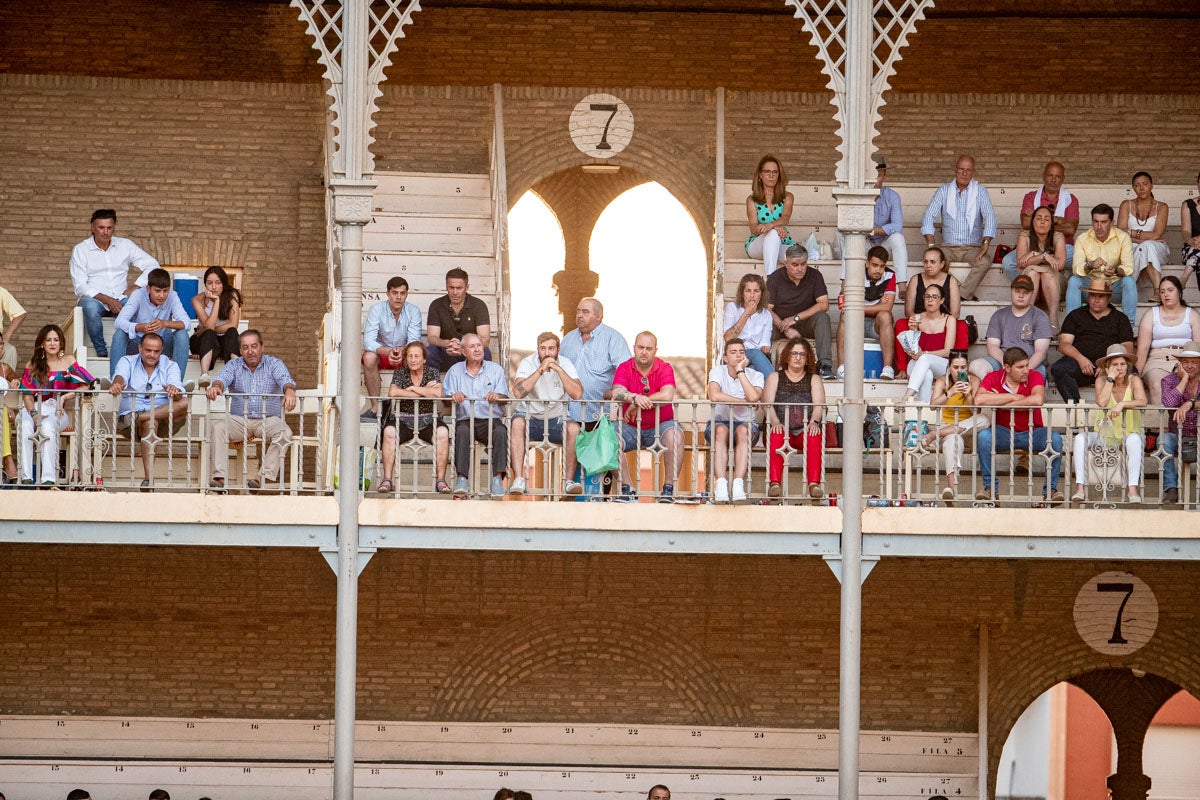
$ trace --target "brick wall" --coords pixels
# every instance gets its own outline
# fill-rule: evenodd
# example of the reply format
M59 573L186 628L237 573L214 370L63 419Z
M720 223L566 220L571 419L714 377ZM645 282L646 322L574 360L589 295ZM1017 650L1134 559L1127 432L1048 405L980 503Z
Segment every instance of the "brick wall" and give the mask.
M822 91L826 86L807 35L782 3L686 3L687 13L654 12L624 13L596 10L466 8L428 3L414 18L388 75L391 82L413 84L593 86L597 85L754 90ZM901 92L1034 92L1200 93L1200 85L1180 78L1178 56L1192 51L1200 30L1200 15L1185 1L1172 3L1115 1L1046 5L1027 0L983 4L962 0L937 4L911 41L893 86ZM296 12L284 3L176 0L168 8L156 0L114 0L99 15L86 0L10 0L0 5L0 71L155 78L316 83L322 77Z
M7 111L0 120L0 198L6 211L0 234L4 265L2 281L31 314L15 342L25 358L38 328L47 322L64 323L75 301L67 267L72 247L89 235L88 219L95 208L112 207L118 211L118 232L164 260L180 252L210 254L215 264L232 260L244 267L245 317L264 332L268 350L287 359L301 385L312 385L315 376L317 335L326 297L324 194L322 187L323 97L318 86L147 81L101 78L0 75L0 102Z
M361 576L358 715L364 719L499 721L573 721L802 727L837 727L838 587L826 565L814 558L381 551ZM334 575L316 552L259 549L46 547L7 545L0 554L0 712L209 716L323 717L332 713ZM1190 600L1200 589L1200 576L1188 565L884 559L864 584L863 726L874 729L974 731L977 705L978 624L990 624L992 760L1020 712L1042 691L1071 676L1106 667L1132 667L1159 674L1200 695L1199 627ZM1105 657L1088 649L1075 632L1071 609L1080 586L1100 571L1130 568L1155 591L1160 606L1158 631L1148 645L1130 657Z

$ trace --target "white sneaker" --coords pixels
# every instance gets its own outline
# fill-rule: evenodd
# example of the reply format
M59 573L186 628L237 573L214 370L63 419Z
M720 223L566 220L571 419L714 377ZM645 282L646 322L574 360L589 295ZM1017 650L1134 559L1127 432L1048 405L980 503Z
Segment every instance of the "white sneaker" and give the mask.
M895 372L893 366L885 366L880 373L879 380L886 380L890 381L895 379Z
M197 383L193 380L189 380L184 383L184 393L189 395L195 391Z
M197 384L202 388L206 388L211 385L212 381L212 376L208 373L203 373L199 378Z
M723 478L718 478L715 483L713 498L714 503L728 503L730 500L729 488L727 479Z
M523 495L526 490L526 483L525 479L521 477L516 477L511 483L508 489L508 493L514 495Z
M845 376L845 365L843 364L838 367L836 371L836 376L838 380L844 380Z
M735 503L747 501L747 495L744 487L744 483L743 479L735 479L733 481L731 496L731 501Z
M584 491L581 483L571 480L564 481L564 494L569 495L580 495Z

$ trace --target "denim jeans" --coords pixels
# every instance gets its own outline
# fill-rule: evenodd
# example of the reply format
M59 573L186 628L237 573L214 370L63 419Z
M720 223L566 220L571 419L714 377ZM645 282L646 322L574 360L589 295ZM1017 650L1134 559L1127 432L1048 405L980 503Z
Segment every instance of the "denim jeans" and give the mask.
M1178 470L1176 458L1179 452L1179 434L1172 432L1165 432L1161 444L1163 451L1172 455L1163 462L1162 485L1164 490L1178 487Z
M751 367L761 373L765 376L776 370L771 363L769 354L762 351L756 348L746 347L746 353Z
M1017 263L1017 252L1015 246L1014 249L1005 255L1002 260L1002 267L1005 275L1010 284L1019 274ZM1065 256L1065 269L1069 274L1073 261L1073 255L1074 249L1072 244L1067 244Z
M77 304L82 310L85 331L91 343L92 349L97 357L104 358L108 356L108 347L103 335L102 317L116 317L105 305L93 297L81 297ZM128 300L124 296L120 298L122 305Z
M1132 325L1136 330L1137 297L1136 276L1121 277L1112 284L1113 298L1120 296L1122 310ZM1066 292L1066 314L1084 305L1082 293L1090 282L1089 278L1072 274L1068 280Z
M1014 431L1006 427L997 426L994 430L990 428L985 428L977 433L977 457L979 462L984 490L989 491L994 488L997 482L993 480L992 471L993 445L995 453L1004 453L1018 451L1032 452L1035 456L1046 448L1048 429L1044 427L1035 428L1030 431ZM1058 488L1063 443L1061 435L1056 432L1050 435L1052 453L1048 470L1051 492ZM1044 484L1041 490L1047 490Z
M185 373L189 356L189 337L186 329L165 329L158 332L163 340L163 353L173 360L179 368L181 381ZM110 377L115 375L118 362L123 356L136 353L140 342L140 338L131 341L125 331L118 329L114 333L114 337L108 358L110 362L109 373Z

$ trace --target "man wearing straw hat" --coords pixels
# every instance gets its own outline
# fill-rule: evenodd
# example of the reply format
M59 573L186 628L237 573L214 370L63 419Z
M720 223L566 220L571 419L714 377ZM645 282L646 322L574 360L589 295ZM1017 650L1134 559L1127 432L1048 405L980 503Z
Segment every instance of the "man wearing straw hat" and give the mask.
M1087 289L1087 304L1070 312L1064 319L1058 339L1058 349L1061 357L1051 366L1051 373L1059 392L1066 401L1076 403L1080 401L1079 382L1093 382L1097 373L1097 361L1103 357L1112 345L1122 345L1130 355L1134 352L1132 323L1126 316L1111 305L1112 289L1104 279L1092 279Z
M1164 462L1163 471L1164 502L1170 504L1178 503L1178 469L1174 455L1181 454L1186 465L1195 461L1197 434L1197 400L1200 393L1200 342L1190 341L1182 350L1172 372L1162 378L1162 406L1176 410L1171 414L1168 432L1163 438L1163 449L1172 456Z

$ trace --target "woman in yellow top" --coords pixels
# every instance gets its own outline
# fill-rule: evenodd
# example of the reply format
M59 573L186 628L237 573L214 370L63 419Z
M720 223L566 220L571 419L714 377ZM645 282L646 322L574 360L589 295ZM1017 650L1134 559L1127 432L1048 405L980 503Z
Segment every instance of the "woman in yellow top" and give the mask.
M957 350L952 353L946 373L934 381L930 406L942 406L942 425L924 436L921 444L927 449L933 449L939 440L947 486L942 490L942 500L950 505L956 497L962 455L965 445L964 436L987 424L988 418L971 407L981 379L969 374L967 354L965 350Z
M1096 421L1095 430L1076 436L1074 440L1074 460L1076 487L1072 502L1086 501L1087 450L1104 437L1106 449L1116 449L1124 446L1127 463L1128 484L1127 497L1129 503L1142 503L1138 491L1141 475L1144 444L1141 409L1147 405L1147 395L1142 379L1133 373L1134 357L1119 344L1109 346L1105 356L1096 362L1096 403L1102 413L1092 415Z

